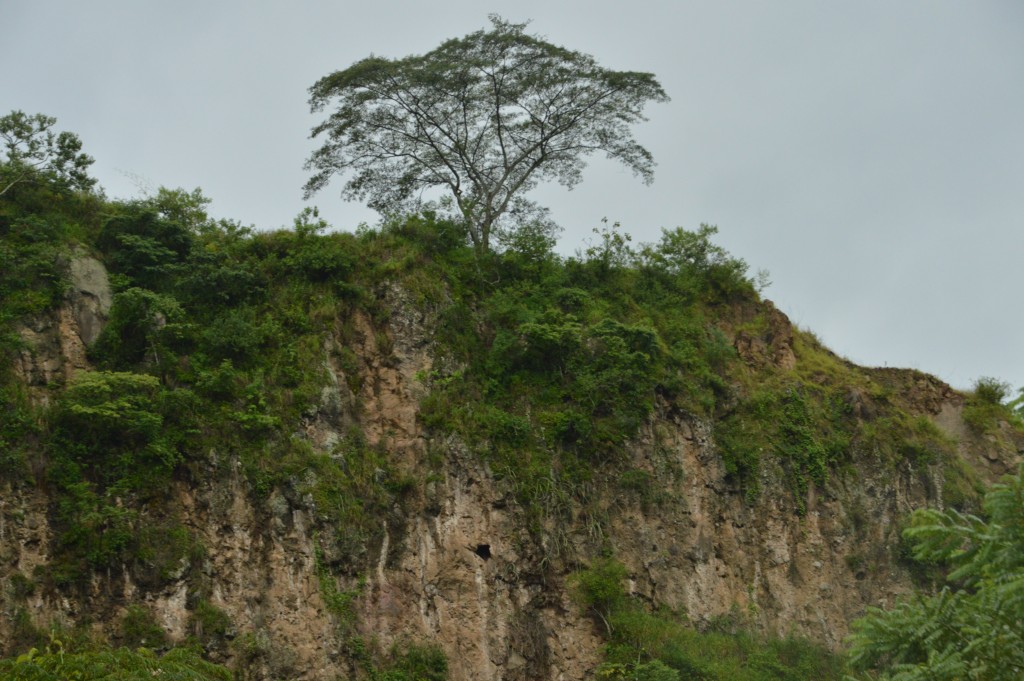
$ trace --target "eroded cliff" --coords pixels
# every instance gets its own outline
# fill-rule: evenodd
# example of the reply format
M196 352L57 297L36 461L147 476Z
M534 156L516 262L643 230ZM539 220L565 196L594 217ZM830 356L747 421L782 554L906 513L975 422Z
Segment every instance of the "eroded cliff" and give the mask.
M913 372L846 368L887 391L886 400L934 423L952 442L959 458L893 461L866 445L798 499L783 464L766 457L743 486L724 464L714 420L686 412L661 399L626 445L624 465L597 473L578 494L541 503L539 515L516 500L513 481L497 475L459 434L431 431L417 416L432 383L460 370L436 343L442 304L417 304L398 283L378 287L384 322L358 309L335 321L320 343L322 389L293 434L344 469L348 442L354 438L386 456L391 471L370 470L371 477L389 475L404 481L383 507L362 519L365 531L348 545L329 539L345 532L315 493L320 472L311 468L258 492L237 453L212 450L173 480L168 513L188 531L195 548L156 569L146 558L94 572L84 584L61 586L46 578L53 551L53 499L37 460L36 481L7 480L0 504L0 568L4 584L2 639L15 642L34 627L85 625L115 638L129 606L145 606L171 642L198 636L213 659L234 664L249 678L328 679L358 671L357 639L382 652L430 642L445 651L451 679L585 679L601 659L602 632L573 599L567 577L598 554L612 554L629 569L629 591L651 605L683 613L697 628L730 616L764 632L801 634L837 648L850 622L869 605L887 605L912 588L912 571L901 555L900 522L911 509L942 504L951 479L971 472L987 482L1012 469L1019 460L1013 430L980 436L963 423L964 397L931 377ZM25 347L15 371L38 404L49 403L74 373L91 371L84 348L95 341L111 305L99 262L79 256L70 263L72 290L63 306L22 328ZM768 304L753 311L768 321L739 330L749 310L722 327L748 368L785 376L824 350L805 343L803 351L785 317ZM877 418L879 398L850 387L847 408L861 421Z

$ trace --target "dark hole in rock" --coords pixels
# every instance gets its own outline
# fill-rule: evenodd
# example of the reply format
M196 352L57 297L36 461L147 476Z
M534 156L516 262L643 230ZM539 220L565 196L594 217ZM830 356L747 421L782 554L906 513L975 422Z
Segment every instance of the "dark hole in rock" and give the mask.
M491 552L489 544L478 544L475 550L475 552L477 555L485 560L491 559Z

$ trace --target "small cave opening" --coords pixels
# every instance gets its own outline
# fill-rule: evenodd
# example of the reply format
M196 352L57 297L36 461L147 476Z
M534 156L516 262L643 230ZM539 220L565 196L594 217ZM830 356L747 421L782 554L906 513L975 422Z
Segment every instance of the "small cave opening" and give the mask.
M477 544L476 548L474 549L474 553L486 561L491 558L491 549L489 544Z

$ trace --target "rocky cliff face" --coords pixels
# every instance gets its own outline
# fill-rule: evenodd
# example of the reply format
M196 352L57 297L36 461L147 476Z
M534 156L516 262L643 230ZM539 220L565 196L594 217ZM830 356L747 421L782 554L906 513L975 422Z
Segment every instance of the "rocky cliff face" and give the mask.
M229 617L214 654L224 661L246 661L250 678L331 679L350 670L346 642L353 630L384 650L409 642L432 641L447 653L451 679L584 679L600 658L601 631L579 612L567 586L568 574L602 550L609 550L629 568L629 590L647 602L685 613L698 627L723 616L740 619L765 632L802 634L838 647L852 619L870 605L887 605L911 588L911 573L900 560L900 521L912 509L941 503L946 463L889 465L863 454L854 467L834 472L825 486L811 486L801 514L778 466L762 465L759 495L749 499L726 475L712 423L660 406L628 448L634 469L647 474L635 488L605 493L597 482L589 504L561 509L566 521L532 529L507 488L458 438L431 436L417 421L418 404L429 389L423 378L442 363L431 340L436 316L414 305L401 289L387 286L380 292L391 315L385 325L357 312L343 341L340 331L324 339L325 382L318 409L307 412L300 436L327 453L358 427L368 442L386 450L397 468L416 482L397 506L380 518L361 574L348 577L324 574L318 536L332 529L300 484L255 496L236 462L210 451L209 475L178 480L174 493L180 516L206 551L189 557L166 579L149 581L135 568L95 575L86 592L35 591L15 594L13 577L46 571L51 537L46 486L10 485L0 493L0 577L3 581L1 639L15 635L15 610L44 628L49 622L83 623L110 632L129 603L145 603L174 641L196 634L196 583L203 583L204 599ZM38 401L46 401L50 383L89 369L83 347L95 339L109 306L109 290L95 263L81 258L71 268L76 284L64 308L22 332L27 346L17 370ZM935 379L911 372L889 371L884 377L908 404L957 440L963 457L983 479L992 480L1020 460L1011 437L987 443L962 425L963 398ZM790 370L798 363L788 319L771 308L766 331L732 335L744 360ZM341 626L325 598L324 579L352 595L350 620ZM358 362L341 365L336 349L350 347ZM853 396L854 409L871 410Z
M89 364L86 358L86 346L96 341L107 319L112 303L112 295L106 269L100 261L81 253L76 253L67 264L70 285L65 302L54 315L43 315L18 330L26 346L15 366L15 372L30 390L37 401L44 403L48 400L53 382L64 383L78 371L88 369Z

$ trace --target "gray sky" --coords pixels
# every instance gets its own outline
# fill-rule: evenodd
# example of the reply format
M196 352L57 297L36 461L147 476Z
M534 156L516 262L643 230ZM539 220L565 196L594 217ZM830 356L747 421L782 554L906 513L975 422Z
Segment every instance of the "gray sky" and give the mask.
M513 21L533 20L529 30L570 48L592 54L608 69L653 71L673 100L649 109L650 121L635 131L659 163L654 184L646 187L623 168L595 157L576 190L545 186L533 194L565 229L560 251L572 254L605 216L642 241L657 240L660 227L718 225L719 243L757 269L769 269L773 283L766 293L797 325L814 331L836 352L864 365L913 367L934 374L961 388L980 376L994 376L1024 387L1024 317L1019 312L1020 266L1024 252L1024 3L1017 0L719 1L537 1L355 2L301 1L0 0L0 114L16 109L56 116L59 128L77 132L96 161L93 170L110 197L137 197L142 186L199 187L214 200L212 214L264 228L286 227L302 208L303 161L313 148L307 89L315 80L373 53L390 58L423 53L443 41L484 27L491 11ZM337 182L313 201L332 224L346 230L377 216L360 205L341 202Z

